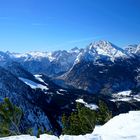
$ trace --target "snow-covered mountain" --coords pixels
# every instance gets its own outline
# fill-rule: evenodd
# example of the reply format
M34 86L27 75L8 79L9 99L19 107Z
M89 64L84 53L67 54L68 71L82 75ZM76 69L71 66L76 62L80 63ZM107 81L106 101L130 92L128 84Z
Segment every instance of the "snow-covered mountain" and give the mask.
M104 59L102 60L106 59L112 61L114 61L115 58L123 57L127 57L127 53L122 49L107 41L100 41L92 43L87 47L87 48L82 51L84 52L79 53L79 55L77 57L76 61L79 62L82 60L85 61L94 61Z
M61 84L60 80L65 81L66 84L78 88L86 90L92 93L105 93L111 94L114 92L120 92L126 90L132 89L140 85L139 83L139 79L140 57L139 52L140 50L139 45L135 45L132 49L132 45L128 48L124 50L119 48L111 43L107 41L100 41L91 44L85 49L81 51L77 57L73 66L69 71L59 77L58 76L58 83L56 80L56 83ZM133 49L134 51L129 51Z
M110 87L118 91L125 90L129 90L130 88L134 88L134 85L139 85L139 75L138 68L139 70L140 50L140 45L130 45L125 49L120 48L113 44L108 41L104 41L100 40L101 41L94 42L87 46L86 48L80 49L76 47L68 51L64 50L60 50L52 52L35 52L21 53L0 52L0 65L7 68L8 63L9 70L12 71L13 64L15 62L21 65L25 69L34 75L35 74L45 74L50 77L53 77L56 84L63 85L63 87L72 86L93 92L98 92L106 86L108 80ZM129 73L129 77L125 75ZM10 69L10 62L12 66ZM55 78L59 76L61 78Z
M67 72L76 64L82 61L91 62L97 63L101 61L109 61L113 63L116 59L122 58L126 58L130 57L135 54L139 54L140 50L140 45L131 45L129 46L125 49L124 50L111 43L108 41L104 41L100 40L92 43L85 48L81 49L80 49L76 47L68 51L64 50L60 50L52 52L32 52L22 53L0 52L0 65L4 65L7 61L15 61L19 63L26 69L30 72L34 74L42 73L46 74L51 77L53 76L54 77L59 76Z
M128 45L125 49L126 52L131 55L133 54L134 55L139 55L140 53L140 44L138 45L134 44L136 45Z
M121 90L128 90L136 85L140 85L138 82L139 81L139 71L138 73L139 65L139 59L140 45L129 45L126 49L122 49L113 44L108 41L102 41L102 40L90 44L90 45L83 49L79 49L76 47L70 50L71 51L62 50L51 52L35 52L21 53L0 52L0 65L7 68L7 65L12 72L12 65L11 69L9 63L18 63L25 69L33 74L38 74L40 73L45 74L50 77L62 77L57 79L55 83L61 85L65 85L64 87L68 87L64 84L65 83L78 88L90 91L98 91L106 85L102 84L107 82L107 76L110 83L114 84L113 89ZM112 82L112 78L116 79L117 83L116 82ZM130 73L129 76L124 76L128 73ZM119 79L126 79L120 81ZM124 87L128 88L129 89L124 89ZM121 70L116 70L119 68ZM133 77L132 79L132 75L134 75ZM137 79L137 84L136 82Z
M5 140L42 140L79 140L139 140L140 138L140 132L139 134L140 126L140 121L139 119L140 115L140 111L132 111L130 112L125 114L121 114L113 118L108 122L105 125L101 126L96 126L95 129L92 134L81 135L77 136L61 135L59 138L55 136L44 134L45 135L40 135L40 138L38 138L31 136L27 135L15 136L4 138L0 138L0 139Z
M48 75L49 76L57 76L62 74L68 71L77 63L81 61L91 61L95 62L101 60L105 60L109 61L114 62L115 59L122 57L124 58L129 56L130 52L131 51L121 49L108 41L96 41L98 42L91 43L88 47L81 49L80 49L76 47L72 49L69 51L64 50L60 50L52 52L38 52L18 53L13 53L7 52L5 53L1 52L0 55L1 60L4 64L4 60L12 60L21 63L21 65L29 71L35 74L38 73L43 73ZM135 52L138 52L138 48L137 51Z
M48 52L32 52L20 54L21 53L8 53L8 54L12 60L16 61L22 64L23 68L24 67L31 72L35 74L38 73L44 73L50 76L58 75L65 72L69 70L72 66L80 50L77 48L73 48L72 50L68 51L62 50L64 51L58 50L60 51Z

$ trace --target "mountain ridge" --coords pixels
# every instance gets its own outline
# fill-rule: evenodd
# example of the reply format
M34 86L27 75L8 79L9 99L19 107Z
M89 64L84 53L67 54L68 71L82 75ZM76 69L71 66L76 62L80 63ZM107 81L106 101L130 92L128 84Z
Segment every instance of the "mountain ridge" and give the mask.
M130 49L124 49L120 48L113 44L108 41L104 41L100 40L101 41L94 42L90 44L86 47L80 49L76 47L68 51L64 50L60 50L51 52L45 52L37 51L33 52L21 53L1 52L0 55L0 65L3 65L5 61L15 61L19 63L26 69L32 73L36 74L41 73L47 74L49 76L54 77L59 76L70 70L73 66L74 65L81 61L94 61L94 63L95 63L101 60L113 62L117 59L122 58L131 57L135 55L138 55L140 49L139 45L133 48L133 51L130 51Z

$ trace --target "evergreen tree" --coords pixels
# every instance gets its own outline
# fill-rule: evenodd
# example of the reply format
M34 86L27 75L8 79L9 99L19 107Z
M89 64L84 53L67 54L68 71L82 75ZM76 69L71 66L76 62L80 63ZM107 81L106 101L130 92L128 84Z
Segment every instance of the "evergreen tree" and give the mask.
M62 116L63 132L63 134L73 135L77 135L89 133L93 132L96 123L97 124L103 124L107 122L112 116L112 114L109 110L107 106L104 102L100 100L99 103L99 111L97 112L88 108L83 105L79 103L77 103L76 107L77 111L70 113L72 114L68 117L65 115Z
M69 124L69 120L67 119L69 119L64 113L62 116L62 122L63 126L62 130L62 134L67 134L68 132Z
M94 129L96 120L96 116L95 111L91 110L90 109L83 106L79 103L77 103L77 110L76 112L72 112L70 116L68 117L65 116L67 115L63 115L62 118L63 130L63 134L74 135L78 135L82 134L91 133Z
M109 110L106 104L106 103L101 100L99 102L99 110L97 118L97 123L102 125L103 124L105 123L112 118L112 114Z
M70 125L68 133L71 135L78 135L82 133L81 122L77 112L72 112L70 117L69 120L70 121L69 125Z
M18 135L20 134L19 125L21 120L22 114L22 112L20 108L15 106L16 105L13 105L7 97L6 99L5 97L4 102L3 101L0 105L0 136L7 136L14 135Z
M78 115L80 119L81 124L82 134L89 133L91 133L94 129L96 121L96 112L88 108L84 107L82 107L78 105Z

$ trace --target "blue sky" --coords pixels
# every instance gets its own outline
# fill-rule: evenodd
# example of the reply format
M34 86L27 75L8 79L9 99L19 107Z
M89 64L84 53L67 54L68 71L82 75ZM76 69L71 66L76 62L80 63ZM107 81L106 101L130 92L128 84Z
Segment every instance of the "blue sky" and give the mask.
M130 44L136 43L140 43L140 0L0 0L0 50L4 51L8 50L14 52L39 51L51 51L61 49L68 49L72 48L76 46L81 47L88 45L91 41L100 40L108 40L117 45L121 47Z

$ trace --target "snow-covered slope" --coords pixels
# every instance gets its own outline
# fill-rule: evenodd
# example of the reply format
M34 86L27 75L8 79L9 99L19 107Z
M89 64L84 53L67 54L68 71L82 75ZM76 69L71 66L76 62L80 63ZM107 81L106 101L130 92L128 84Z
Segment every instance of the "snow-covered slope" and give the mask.
M116 46L108 41L104 41L100 40L102 41L98 41L90 44L87 48L82 51L84 52L80 52L79 55L78 55L75 63L76 63L82 60L87 61L95 61L99 59L105 59L109 60L114 61L115 58L123 57L127 57L127 53L122 49Z
M42 58L47 58L51 60L52 60L51 55L51 54L47 52L43 52L35 51L34 52L20 53L9 53L9 54L11 58L22 59L30 61L33 60L38 60Z
M20 77L18 78L26 84L30 86L31 88L36 89L38 88L44 90L48 90L48 88L47 87L43 85L30 80L25 78Z
M130 111L130 112L125 114L121 114L115 117L108 122L104 125L103 126L98 128L98 127L94 130L93 135L97 135L102 136L100 137L104 139L102 140L139 140L140 138L140 123L139 119L140 115L140 111Z
M120 101L129 102L133 100L134 101L140 101L140 94L135 94L137 95L130 94L133 92L130 90L126 91L123 91L118 93L112 94L112 98L114 98L110 100L114 102Z
M121 58L130 57L131 55L136 53L136 54L140 52L140 45L130 45L124 50L111 43L108 41L104 41L100 40L92 43L88 46L86 48L80 49L76 47L68 51L64 50L60 50L52 52L45 52L35 51L24 53L22 53L0 52L0 65L1 65L7 61L14 61L18 62L26 69L33 74L42 73L46 74L50 76L59 76L70 70L74 65L83 60L87 62L88 61L96 62L100 60L104 60L114 62L116 58Z
M128 45L125 49L126 52L130 55L135 54L139 54L140 52L140 43L139 45L133 44L135 45Z
M22 66L26 68L29 71L35 74L38 73L44 73L51 76L56 75L60 73L68 71L72 66L80 50L77 48L75 48L69 51L62 50L60 50L52 52L36 52L18 53L9 53L8 51L8 54L12 60L16 61L22 64Z
M3 53L5 52L0 52L0 60L6 59L9 58L19 61L25 61L23 62L30 61L41 61L45 60L49 62L47 63L56 63L56 62L62 65L66 65L66 61L69 64L74 63L74 61L80 61L80 59L92 60L96 58L96 59L101 58L106 58L106 57L112 60L119 57L125 57L132 53L138 53L140 50L140 45L129 45L124 49L120 48L108 41L101 40L91 43L88 47L81 49L80 49L76 47L72 49L69 51L64 50L60 50L52 52L45 52L35 51L23 53L13 53L9 52Z
M38 138L31 136L24 136L26 135L21 136L17 136L6 138L0 138L0 140L140 140L140 119L139 121L140 115L140 111L130 111L130 112L125 114L121 114L115 117L105 124L106 125L101 126L97 126L92 134L83 135L77 136L67 136L69 135L60 136L60 138L53 136L52 136L45 134L40 136L40 138Z
M19 62L29 71L35 74L38 73L44 73L51 76L60 75L70 70L73 65L83 60L86 61L93 61L93 62L97 60L108 60L114 62L115 59L120 57L124 57L123 58L128 56L127 49L126 51L116 46L108 41L104 41L100 40L102 41L97 41L93 43L91 43L88 47L81 49L80 49L76 47L72 49L69 51L64 50L60 50L52 52L41 52L35 51L37 52L18 53L13 53L7 52L6 55L10 57L13 60Z

